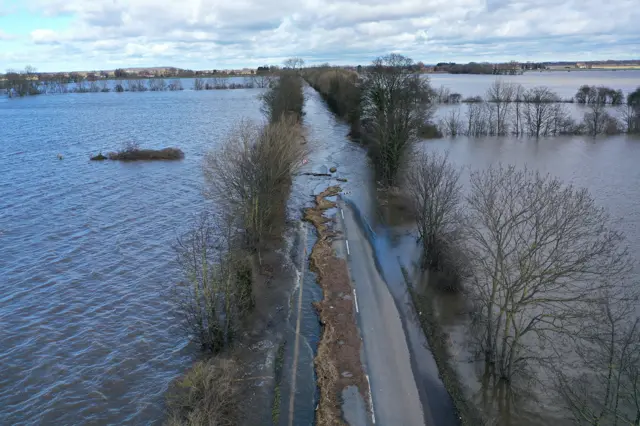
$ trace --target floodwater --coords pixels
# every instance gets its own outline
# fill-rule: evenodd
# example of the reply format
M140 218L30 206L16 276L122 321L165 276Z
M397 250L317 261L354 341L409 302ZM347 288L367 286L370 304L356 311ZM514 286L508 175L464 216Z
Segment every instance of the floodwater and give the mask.
M161 421L163 396L169 382L190 366L195 351L187 343L167 292L179 277L171 244L203 208L201 160L205 151L216 146L238 117L259 117L257 90L234 91L79 94L43 96L0 101L0 288L0 424L152 424ZM179 146L186 154L184 161L131 163L88 161L91 154L117 149L128 140L150 148Z
M0 339L0 424L160 424L163 418L163 395L170 381L189 367L197 351L188 345L167 292L179 277L171 244L203 207L201 161L206 150L215 148L240 117L259 118L258 88L224 91L202 91L45 95L20 99L0 98ZM483 167L495 161L529 163L586 187L620 219L631 243L637 244L640 228L638 193L640 142L622 137L603 139L561 138L545 141L498 139L471 140L462 138L427 142L428 149L450 150L456 164ZM344 190L368 216L374 211L372 181L363 150L345 140L348 129L331 115L315 92L308 90L305 121L309 130L310 168L336 165L340 176L348 178ZM304 279L302 332L304 338L297 390L304 396L296 401L295 424L312 424L315 393L311 360L319 329L310 302L321 296L310 275ZM117 149L130 140L150 149L176 145L185 152L185 159L177 162L101 163L88 161L89 155ZM432 76L433 86L448 85L465 96L484 93L494 76L439 76ZM310 177L294 181L291 217L298 218L300 208L329 181ZM599 84L597 74L575 72L571 78L541 72L538 84L566 86L566 96L573 94L581 84ZM610 72L601 84L625 90L640 85L640 73Z
M258 89L233 90L45 95L20 99L0 99L0 253L0 282L3 290L0 302L0 424L160 424L164 418L163 397L169 383L190 366L199 352L187 342L168 294L172 283L180 279L171 245L205 206L201 161L206 150L214 149L241 117L260 119ZM326 167L338 166L338 176L349 179L343 188L364 188L370 180L364 150L346 140L347 126L334 118L316 92L307 87L305 124L308 130L309 161L302 171L317 172ZM313 425L317 400L313 363L320 328L311 303L323 297L307 264L302 285L301 335L294 405L294 425ZM150 148L177 146L185 152L185 159L177 162L89 162L89 155L116 150L129 140ZM286 341L282 389L281 424L288 424L292 358L300 286L293 289L287 325L282 325ZM301 208L312 203L312 195L338 181L300 175L295 179L287 215L294 222L301 218ZM294 234L307 236L292 245L291 260L297 268L300 263L303 244L310 250L314 241L314 230L303 224Z
M585 85L609 87L616 90L621 89L625 95L640 87L640 70L610 71L592 70L588 71L545 71L527 72L521 75L510 76L445 74L429 74L432 86L436 88L443 86L454 92L460 93L463 97L480 96L485 95L487 88L497 79L522 85L526 89L538 86L546 86L556 93L563 99L570 98L574 96L580 86Z
M625 234L631 254L638 263L640 244L640 171L636 165L640 158L640 139L623 136L594 139L586 137L559 137L541 140L506 138L488 138L474 139L463 137L425 142L423 148L430 151L448 153L452 162L463 169L462 182L467 185L470 171L483 169L499 163L534 169L559 177L564 181L589 190L599 205L607 209L615 222L614 226ZM465 383L467 393L476 404L487 407L500 417L503 425L541 426L551 424L561 425L562 413L552 399L552 393L530 382L514 394L518 401L512 401L512 410L505 409L505 394L500 395L499 390L481 386L483 364L471 362L472 357L468 345L468 318L465 314L464 301L458 296L442 293L435 301L441 320L451 337L452 350L459 372ZM532 398L528 395L517 395L525 391L530 393L538 399ZM639 277L636 266L635 279Z

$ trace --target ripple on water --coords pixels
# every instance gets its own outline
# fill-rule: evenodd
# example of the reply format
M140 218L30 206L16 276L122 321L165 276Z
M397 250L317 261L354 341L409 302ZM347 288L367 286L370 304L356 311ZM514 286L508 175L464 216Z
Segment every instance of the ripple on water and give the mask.
M212 126L212 119L226 123L243 116L258 117L257 90L234 94L232 103L228 93L165 93L155 96L99 94L37 97L0 104L0 171L0 288L0 363L0 424L158 424L163 418L163 395L170 381L189 367L193 352L180 328L178 316L167 295L170 284L178 279L172 247L175 238L204 206L200 162L204 151L216 146L228 126ZM179 146L187 153L183 162L153 162L129 164L88 162L89 154L117 149L128 139L152 148ZM197 102L182 102L197 95Z

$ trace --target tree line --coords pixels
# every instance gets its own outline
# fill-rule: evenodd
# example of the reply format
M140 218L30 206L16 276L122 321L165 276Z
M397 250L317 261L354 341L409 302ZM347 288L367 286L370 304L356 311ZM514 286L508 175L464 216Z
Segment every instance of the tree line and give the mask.
M183 379L178 381L168 396L169 417L171 425L220 424L237 424L240 416L241 372L233 355L234 346L238 341L250 315L261 302L255 298L256 287L268 285L273 270L281 265L264 259L264 254L275 251L285 225L287 201L293 175L301 164L306 151L301 128L304 100L301 81L297 73L282 72L261 98L265 122L237 121L221 145L214 146L205 156L203 166L205 181L205 194L213 203L215 210L202 213L176 245L177 261L185 279L173 288L186 333L211 357L196 364Z
M350 136L366 145L374 166L378 181L385 187L390 187L395 184L402 168L411 152L411 148L421 137L429 125L435 109L435 97L428 78L411 71L415 64L412 59L398 54L392 54L376 58L369 67L363 67L360 74L329 67L314 68L305 70L304 75L310 85L316 89L326 101L330 109L351 124Z
M69 83L64 80L37 80L30 78L25 74L21 74L19 78L10 77L1 88L6 88L8 97L20 97L47 94L83 93L134 92L159 91L184 91L183 80L177 79L167 80L163 78L119 80L113 85L113 81L97 80L80 80L74 83ZM276 78L272 75L260 75L244 78L242 82L230 81L230 77L202 78L195 78L193 84L193 90L217 90L240 89L267 88L271 86Z
M483 136L502 136L507 135L541 137L561 135L587 135L596 136L601 134L638 133L640 126L640 87L628 95L626 105L621 105L612 110L610 105L618 105L618 97L613 104L609 95L617 92L606 90L607 96L597 96L585 103L587 109L581 121L576 122L572 117L558 95L547 87L541 86L525 89L520 85L496 80L489 88L484 98L479 98L474 102L467 103L464 115L459 108L451 109L438 123L442 133L449 136L465 135L474 137ZM611 111L619 113L614 115Z

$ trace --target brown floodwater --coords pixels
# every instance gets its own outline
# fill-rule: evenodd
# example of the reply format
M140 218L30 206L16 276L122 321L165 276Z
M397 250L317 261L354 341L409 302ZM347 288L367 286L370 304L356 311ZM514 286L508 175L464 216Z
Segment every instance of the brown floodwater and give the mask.
M640 171L637 166L640 159L640 139L624 136L593 138L585 137L559 137L540 140L509 138L461 138L430 141L422 144L423 149L436 152L448 152L452 162L463 169L462 184L467 185L470 171L483 169L499 163L513 165L547 172L579 187L587 188L600 206L604 207L611 213L615 227L624 233L632 256L637 264L640 245ZM569 424L551 391L537 380L515 382L512 390L491 381L486 374L484 363L477 360L470 342L470 323L466 301L462 295L436 292L434 303L440 320L451 339L451 346L454 362L465 387L465 393L474 403L497 420L497 424L507 426L536 426ZM538 377L544 383L544 371L537 370ZM633 272L635 280L640 277L637 266ZM429 285L428 278L422 285Z

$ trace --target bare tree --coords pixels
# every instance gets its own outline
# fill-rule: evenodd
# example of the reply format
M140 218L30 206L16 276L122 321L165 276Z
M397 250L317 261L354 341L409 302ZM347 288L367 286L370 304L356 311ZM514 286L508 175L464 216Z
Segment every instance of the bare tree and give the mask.
M575 423L583 426L620 425L637 426L640 422L640 318L637 314L638 291L637 286L627 287L622 285L602 294L600 298L592 305L581 332L576 341L572 356L559 358L565 360L552 368L554 387Z
M624 123L625 128L627 133L640 133L640 87L633 92L628 95L626 104L622 108L622 115Z
M444 267L443 262L452 261L446 254L457 241L460 217L461 186L459 182L460 171L451 164L448 159L448 154L442 155L424 152L415 159L407 175L406 182L409 197L412 201L418 229L419 237L422 244L424 266L431 268L439 269Z
M620 133L620 130L618 120L607 112L605 103L596 100L588 105L589 110L584 116L583 123L586 129L586 133L594 137L601 134L615 134Z
M513 133L517 136L524 134L524 121L523 116L524 112L523 103L525 100L525 90L523 86L519 84L516 84L514 92L514 99L515 105L513 113L514 114L514 118Z
M489 109L484 101L474 102L467 103L467 110L466 114L467 120L467 124L466 135L475 137L489 134L489 125L487 116L488 116L487 112Z
M472 299L476 304L475 321L479 346L487 362L494 365L499 377L508 381L519 372L523 372L529 363L542 360L546 356L542 350L551 334L567 332L583 310L583 304L592 300L598 292L607 287L606 281L625 271L628 266L622 235L608 228L609 218L607 213L597 206L587 191L575 188L547 175L502 166L471 174L471 193L467 199L470 256L474 277L471 287Z
M183 88L182 81L179 79L173 79L175 80L171 80L168 86L168 89L171 91L179 91L183 90Z
M185 281L175 288L179 309L183 317L186 330L203 349L215 353L229 346L237 334L242 320L253 304L251 287L252 283L251 266L246 257L235 245L231 218L224 219L224 226L219 226L210 216L203 214L184 237L178 239L176 246L177 262L183 273Z
M440 128L443 134L448 136L455 137L463 133L464 129L464 124L460 116L460 111L459 107L454 108L456 109L451 109L448 113L444 118L440 120Z
M532 88L526 91L524 95L524 116L526 128L528 134L537 138L541 136L547 136L555 133L555 127L554 125L557 112L556 106L559 101L558 96L547 87L542 86Z
M267 125L260 125L247 121L243 121L233 129L225 143L206 154L204 164L204 173L207 186L207 195L215 200L218 205L235 217L236 221L235 226L243 237L243 248L259 254L264 241L275 234L284 221L285 205L292 175L300 165L305 154L304 146L301 142L301 131L294 118L286 118Z
M285 67L294 70L299 70L303 68L305 62L302 58L298 57L293 57L284 61L283 64Z
M371 146L370 152L380 181L384 186L391 186L395 184L401 170L412 150L413 144L419 140L418 131L431 119L434 110L433 93L428 79L422 77L418 74L411 72L413 60L395 53L376 59L366 71L362 88L361 116L365 139Z
M195 78L194 81L194 90L198 91L201 90L205 90L205 80L201 78Z
M495 115L492 117L495 122L495 134L500 135L506 135L508 132L508 124L507 119L516 91L516 87L514 84L505 82L501 80L496 80L489 88L487 92L487 100L490 104L490 108L495 109Z
M257 74L252 76L252 80L255 87L260 88L266 88L270 87L274 80L274 77L270 75L264 74Z

